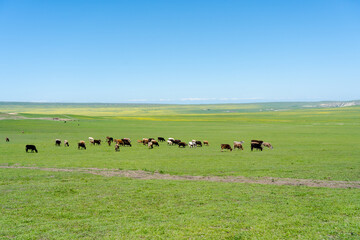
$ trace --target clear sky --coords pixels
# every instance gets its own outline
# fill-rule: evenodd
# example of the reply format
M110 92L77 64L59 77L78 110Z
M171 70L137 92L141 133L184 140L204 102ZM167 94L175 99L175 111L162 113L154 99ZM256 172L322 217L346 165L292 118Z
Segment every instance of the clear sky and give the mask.
M199 103L277 101L348 100L360 99L360 0L282 0L267 1L209 0L120 1L12 0L0 0L0 101L96 102L120 102Z

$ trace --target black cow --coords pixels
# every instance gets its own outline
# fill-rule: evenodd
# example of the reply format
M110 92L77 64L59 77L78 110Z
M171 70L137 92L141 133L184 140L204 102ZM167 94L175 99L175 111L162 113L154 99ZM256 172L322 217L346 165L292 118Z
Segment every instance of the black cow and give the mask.
M26 152L28 152L28 150L32 150L30 151L33 152L35 151L37 154L38 152L38 150L37 150L35 145L26 145Z
M98 144L96 145L101 145L101 140L99 139L100 140L95 140L95 139L91 142L95 145Z
M174 142L173 143L178 145L181 141L182 140L176 139L172 141Z
M55 146L60 146L61 144L61 140L60 139L56 139L55 142Z
M162 137L158 137L158 141L160 142L164 142L166 140Z
M263 150L262 145L261 143L257 142L251 142L251 150L252 152L254 148L261 151Z
M10 141L8 137L6 137L6 142L9 142Z
M85 149L86 151L86 147L85 142L82 141L78 143L78 149Z
M179 149L181 147L185 148L187 144L184 142L180 142L178 143ZM176 140L175 139L175 141L176 141Z
M202 142L201 141L197 141L195 142L198 147L202 147Z
M131 147L132 146L129 140L125 138L120 140L124 141L123 142L123 146L130 146Z

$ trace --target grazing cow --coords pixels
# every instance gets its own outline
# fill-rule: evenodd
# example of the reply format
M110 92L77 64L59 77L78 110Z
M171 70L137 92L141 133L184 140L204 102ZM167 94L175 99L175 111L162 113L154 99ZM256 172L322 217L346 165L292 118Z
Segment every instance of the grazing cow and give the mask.
M93 137L90 137L88 138L90 143L93 143L94 139Z
M123 141L123 145L126 146L130 146L131 147L132 146L129 139L127 138L123 138L125 139L120 139Z
M115 143L120 145L123 146L124 146L124 142L120 139L114 139L114 141Z
M56 139L55 142L55 146L60 146L61 144L61 140L60 139Z
M194 141L189 142L188 145L190 148L193 148L197 146L196 143L196 141L192 140Z
M195 142L197 146L202 147L202 142L201 141L197 141Z
M35 145L26 145L26 151L28 154L28 150L32 150L30 151L33 152L35 151L37 154L38 152L38 150L37 150Z
M257 151L258 150L262 151L263 150L262 145L261 143L257 142L251 142L251 151L253 151L254 147Z
M148 138L149 141L156 140L153 138Z
M154 146L158 146L159 148L159 144L156 140L152 139L154 140L151 140L151 142Z
M230 145L228 144L221 144L221 151L225 150L223 149L227 149L231 151L232 151L232 149Z
M186 147L186 143L184 142L180 142L178 143L179 149L181 147L185 148Z
M107 140L108 146L111 146L111 142L113 142L111 140Z
M115 150L116 152L120 151L120 145L118 144L115 145Z
M239 141L234 141L234 149L237 149L235 148L242 150L243 150L242 142L243 144L244 141L237 142Z
M149 139L147 138L143 138L142 143L144 144L142 145L147 145L149 143Z
M266 142L264 142L261 144L265 147L268 147L269 149L273 149L273 147L270 143Z
M85 149L86 151L86 146L84 141L80 141L78 144L78 150L81 149Z
M173 145L174 143L175 142L169 140L167 141L168 145Z
M178 145L181 141L182 140L176 139L173 141L173 143Z
M205 145L209 146L209 145L208 141L203 141L204 147Z
M143 143L143 140L137 140L137 143Z
M166 140L162 137L158 137L158 141L160 142L164 142Z
M10 142L9 138L7 136L6 138L6 142Z
M148 142L148 148L151 149L153 148L153 142L149 141L151 142Z
M124 140L129 142L130 144L131 142L130 138L124 138L121 140L125 141Z
M173 142L174 141L176 140L173 138L168 138L168 140Z
M68 140L64 140L64 145L65 147L69 147L69 143Z
M93 145L97 145L95 144L100 145L101 145L101 140L100 139L98 140L94 139L92 142Z
M113 137L111 137L107 136L106 138L109 143L109 141L113 142L114 141Z

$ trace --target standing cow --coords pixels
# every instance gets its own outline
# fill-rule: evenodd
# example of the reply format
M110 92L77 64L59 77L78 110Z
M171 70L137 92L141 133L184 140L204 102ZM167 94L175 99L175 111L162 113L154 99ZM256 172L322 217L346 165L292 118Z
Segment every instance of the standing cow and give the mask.
M55 142L55 146L60 146L61 144L61 140L60 139L56 139Z
M34 152L38 153L38 151L35 145L26 145L26 149L25 149L28 154L28 150L32 150L30 151L32 152L36 151Z
M232 151L232 149L230 145L228 144L221 144L221 151L225 150L223 149L227 149L231 151Z

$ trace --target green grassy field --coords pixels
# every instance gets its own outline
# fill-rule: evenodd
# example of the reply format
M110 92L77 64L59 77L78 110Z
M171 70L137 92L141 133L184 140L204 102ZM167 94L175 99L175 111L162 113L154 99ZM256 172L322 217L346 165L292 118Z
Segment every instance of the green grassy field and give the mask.
M0 165L13 167L20 166L33 166L47 168L99 168L129 170L139 170L175 175L268 177L338 181L360 181L360 106L341 108L302 108L296 103L275 104L193 105L108 105L4 104L0 105L1 118L0 123ZM108 177L76 172L51 172L29 169L0 169L1 174L0 221L0 238L37 239L126 239L130 238L165 239L360 239L360 189L340 189L299 186L279 186L237 183L179 181L167 180L145 180L116 177ZM138 138L159 136L178 138L186 142L196 139L209 141L211 146L193 149L188 148L182 149L162 143L159 148L150 149L135 142ZM132 138L133 147L123 147L116 153L113 146L88 146L87 150L78 150L76 144L80 140L87 140L89 136L105 140L106 135L116 138ZM250 152L250 139L261 139L272 143L275 149ZM236 140L244 140L244 151L220 152L220 143L231 143ZM26 118L68 118L75 121L56 121L36 119L9 119L13 111ZM70 140L70 147L54 147L55 138ZM25 153L25 144L36 144L39 154ZM11 142L5 143L5 137L9 137Z

